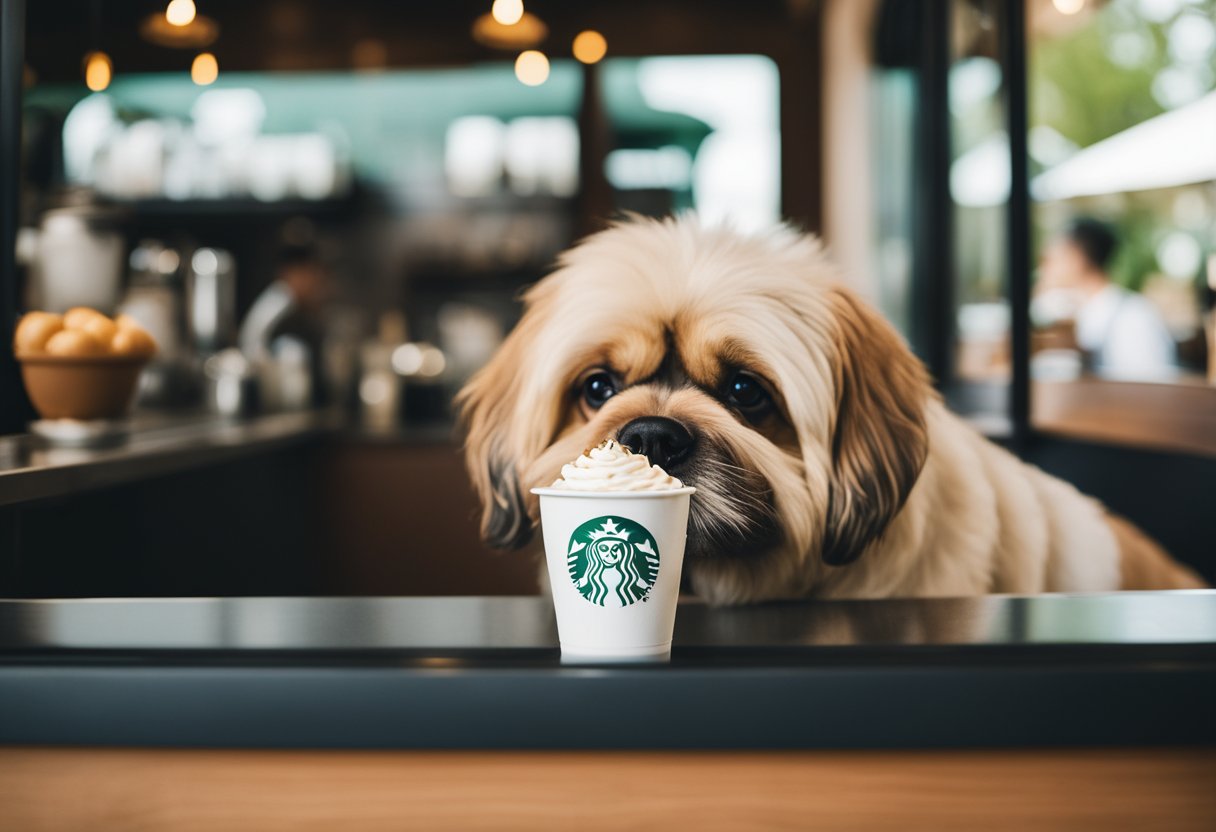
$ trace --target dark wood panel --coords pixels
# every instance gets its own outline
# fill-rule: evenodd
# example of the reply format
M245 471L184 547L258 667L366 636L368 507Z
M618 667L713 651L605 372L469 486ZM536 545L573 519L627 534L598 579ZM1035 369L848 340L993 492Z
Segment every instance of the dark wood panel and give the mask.
M111 596L287 595L324 594L318 566L321 513L316 503L316 447L306 445L110 488L0 510L0 531L7 529L19 548L18 557L1 572L0 594L30 597Z
M338 594L373 595L517 595L537 592L538 563L532 555L515 552L501 553L485 547L478 538L479 510L459 450L454 443L424 444L352 441L333 446L321 475L327 534L325 552L328 591Z

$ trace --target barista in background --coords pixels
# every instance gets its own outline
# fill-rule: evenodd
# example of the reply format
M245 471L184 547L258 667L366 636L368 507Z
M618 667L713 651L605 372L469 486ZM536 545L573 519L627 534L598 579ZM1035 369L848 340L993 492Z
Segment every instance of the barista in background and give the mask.
M247 359L260 364L298 364L302 358L311 379L309 398L312 404L321 404L324 386L321 382L322 313L325 302L332 294L332 285L327 270L310 246L290 246L283 249L279 257L275 279L255 300L240 328L239 347ZM306 350L306 356L301 355L301 349Z
M1044 250L1039 268L1040 285L1046 290L1067 292L1076 297L1075 337L1091 368L1101 375L1124 380L1169 380L1176 375L1176 346L1173 338L1153 304L1141 295L1114 284L1107 271L1119 241L1106 223L1087 218L1079 218Z

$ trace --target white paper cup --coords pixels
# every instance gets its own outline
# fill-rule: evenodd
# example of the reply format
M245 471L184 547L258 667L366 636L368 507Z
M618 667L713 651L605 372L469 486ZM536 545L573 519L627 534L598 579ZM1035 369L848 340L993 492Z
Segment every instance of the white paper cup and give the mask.
M631 661L664 658L670 651L686 541L690 496L696 489L687 487L675 490L643 492L585 492L548 488L531 489L539 496L542 531L563 659L569 661Z

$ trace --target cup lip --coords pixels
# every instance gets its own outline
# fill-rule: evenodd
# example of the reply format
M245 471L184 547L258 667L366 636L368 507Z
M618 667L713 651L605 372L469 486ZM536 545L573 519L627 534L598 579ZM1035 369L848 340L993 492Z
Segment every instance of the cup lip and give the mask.
M652 491L586 491L548 487L537 487L530 489L530 493L540 496L557 497L571 497L601 499L655 499L664 497L690 495L696 492L697 488L690 486L685 486L678 489L671 489Z

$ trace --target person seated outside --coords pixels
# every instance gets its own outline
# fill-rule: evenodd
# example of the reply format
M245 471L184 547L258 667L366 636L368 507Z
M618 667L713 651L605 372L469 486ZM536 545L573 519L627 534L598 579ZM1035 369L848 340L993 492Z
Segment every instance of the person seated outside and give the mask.
M1172 379L1177 373L1175 341L1155 306L1141 294L1127 290L1112 281L1108 270L1118 245L1116 233L1105 223L1087 217L1076 220L1044 249L1039 266L1039 301L1049 294L1057 298L1065 297L1074 311L1075 339L1090 369L1101 376L1122 380L1163 381Z

